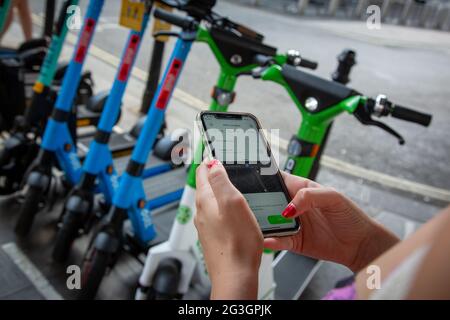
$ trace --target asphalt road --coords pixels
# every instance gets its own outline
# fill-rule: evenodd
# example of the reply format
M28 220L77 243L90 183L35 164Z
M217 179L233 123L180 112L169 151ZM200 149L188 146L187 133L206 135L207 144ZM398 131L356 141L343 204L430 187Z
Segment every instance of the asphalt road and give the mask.
M336 121L325 154L376 171L441 188L450 189L450 140L448 136L450 112L450 33L383 25L380 31L368 31L364 22L349 22L341 20L311 19L282 15L239 5L221 0L216 7L216 11L263 33L268 44L276 46L281 53L291 48L299 49L303 56L319 62L319 67L315 74L328 78L336 66L336 57L345 47L356 50L358 63L352 72L350 86L367 95L374 96L380 93L387 94L392 101L433 114L433 123L427 128L393 119L383 120L403 135L408 143L400 147L395 138L377 128L362 126L353 116L343 115ZM280 128L282 138L288 139L299 128L300 116L284 89L275 84L243 78L238 83L236 101L231 109L255 113L266 128ZM208 48L203 44L194 45L178 87L203 101L209 101L209 94L218 74L218 66ZM128 31L117 25L120 4L120 0L108 0L103 11L101 22L94 39L95 45L116 56L120 56ZM148 31L136 66L146 71L151 51L152 40ZM32 1L33 10L36 14L42 12L43 5L41 1ZM83 13L87 1L81 1ZM167 53L172 49L173 41L167 47Z

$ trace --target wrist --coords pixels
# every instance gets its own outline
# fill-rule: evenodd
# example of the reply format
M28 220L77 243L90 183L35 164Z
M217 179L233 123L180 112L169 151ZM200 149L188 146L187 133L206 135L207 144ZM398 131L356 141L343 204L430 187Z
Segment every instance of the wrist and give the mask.
M352 262L348 267L355 273L359 271L363 268L367 266L379 256L396 244L401 240L393 233L381 225L374 221L373 222L373 227L371 231L367 233L366 237L361 241L354 258Z
M258 289L258 270L252 270L240 270L228 271L211 275L212 288L211 289L211 300L253 300L257 299Z

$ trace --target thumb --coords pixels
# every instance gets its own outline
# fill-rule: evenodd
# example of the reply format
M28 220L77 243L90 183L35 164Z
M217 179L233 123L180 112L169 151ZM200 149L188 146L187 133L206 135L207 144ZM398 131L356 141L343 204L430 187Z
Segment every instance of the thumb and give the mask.
M332 188L324 187L319 188L304 188L298 191L292 200L285 209L282 214L286 218L291 218L296 217L307 212L313 208L324 209L337 205L341 202L340 194Z
M239 194L239 192L234 186L231 182L225 169L221 162L219 160L213 159L207 165L209 170L208 175L208 180L215 197L220 204L224 204L235 194Z
M264 239L264 248L270 249L275 251L279 251L284 250L292 251L296 249L297 241L297 236L289 236L285 237L269 238Z

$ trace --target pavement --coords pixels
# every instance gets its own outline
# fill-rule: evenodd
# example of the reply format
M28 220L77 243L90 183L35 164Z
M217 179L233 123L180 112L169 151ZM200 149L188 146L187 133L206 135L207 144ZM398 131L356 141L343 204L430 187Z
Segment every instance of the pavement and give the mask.
M358 63L351 75L351 86L368 95L387 94L393 101L433 114L433 121L429 129L395 120L385 120L403 135L407 142L405 146L399 146L394 138L379 129L362 126L352 116L344 115L336 120L325 154L323 166L317 179L320 183L334 187L350 197L369 214L402 237L409 235L450 202L450 142L448 135L450 89L450 33L394 26L382 26L382 30L368 30L364 22L293 17L242 6L221 0L216 10L263 33L267 43L276 46L281 53L291 48L298 49L305 57L319 61L319 67L315 74L328 78L336 66L335 56L344 48L352 48L357 51ZM205 45L194 45L173 100L167 112L168 129L184 127L192 130L195 116L200 108L207 108L210 93L219 69ZM287 141L298 128L300 117L285 91L273 84L242 78L237 87L237 98L231 109L255 113L266 128L280 128L281 138ZM65 286L66 272L50 262L48 247L54 234L57 209L42 218L40 231L29 241L17 241L12 231L15 209L4 199L0 203L0 245L19 250L63 298L70 298L74 295ZM120 1L107 1L86 67L93 72L97 90L109 89L128 31L117 25ZM124 129L130 128L139 116L140 99L144 88L152 41L148 31L125 95L123 116L119 126ZM346 268L330 263L324 263L302 295L300 299L319 299L341 278L351 274ZM102 290L100 298L129 298L141 266L130 258L122 260L124 267L115 269L108 283L121 283L113 290ZM27 274L22 269L16 283L23 283L17 288L29 288L34 292L12 288L8 294L0 294L0 298L20 298L19 290L37 299L50 297L24 281L22 276ZM18 25L14 24L4 40L4 44L15 45L19 43L21 34ZM32 1L33 17L38 32L44 1ZM63 51L63 59L70 60L76 33L69 36ZM9 254L0 252L0 268L8 271L14 261ZM283 163L285 155L282 147L279 162ZM170 52L174 42L169 42L166 52ZM87 1L81 1L83 13Z

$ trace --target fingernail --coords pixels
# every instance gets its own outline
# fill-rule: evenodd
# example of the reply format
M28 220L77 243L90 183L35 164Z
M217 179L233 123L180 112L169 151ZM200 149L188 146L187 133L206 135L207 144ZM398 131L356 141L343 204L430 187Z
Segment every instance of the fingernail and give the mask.
M289 218L294 216L296 212L296 208L294 204L293 203L289 203L282 213L282 216L286 218Z
M207 165L208 169L210 169L216 165L220 163L220 161L216 159L214 159L210 161Z

